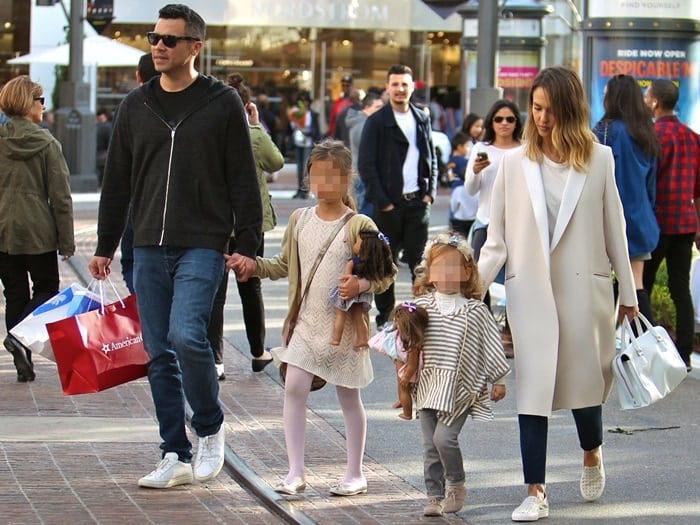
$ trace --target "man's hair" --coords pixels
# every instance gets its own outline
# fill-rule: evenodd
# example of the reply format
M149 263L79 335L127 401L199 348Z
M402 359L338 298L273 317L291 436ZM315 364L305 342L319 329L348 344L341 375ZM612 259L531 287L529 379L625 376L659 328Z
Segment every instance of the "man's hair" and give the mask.
M200 15L188 6L181 4L168 4L159 10L159 18L164 19L183 19L185 23L186 36L196 37L200 40L204 40L206 35L206 24Z
M379 97L376 93L370 92L365 95L362 101L362 109L363 109L372 105L376 100L380 99L380 95Z
M658 100L662 110L673 110L678 102L679 94L678 87L671 81L667 79L654 79L651 83L650 88L652 97Z
M406 74L410 75L412 78L413 74L412 69L408 66L400 64L394 64L388 68L387 75L387 81L391 75L396 74L402 74L400 75Z
M140 57L138 64L137 71L139 75L141 82L145 83L152 78L160 74L156 71L151 53L146 53Z

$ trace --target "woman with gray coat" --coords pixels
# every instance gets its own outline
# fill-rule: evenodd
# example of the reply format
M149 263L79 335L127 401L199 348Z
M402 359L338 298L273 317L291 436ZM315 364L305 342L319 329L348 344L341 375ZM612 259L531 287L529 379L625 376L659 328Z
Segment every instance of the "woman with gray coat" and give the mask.
M3 343L6 349L12 354L19 382L33 381L35 377L30 351L9 334L10 330L38 306L57 293L59 289L59 276L56 252L66 261L75 251L72 203L68 170L59 142L45 129L39 126L45 106L42 87L24 75L10 80L0 92L0 108L10 120L0 126L0 280L3 284L6 303L5 321L8 334Z

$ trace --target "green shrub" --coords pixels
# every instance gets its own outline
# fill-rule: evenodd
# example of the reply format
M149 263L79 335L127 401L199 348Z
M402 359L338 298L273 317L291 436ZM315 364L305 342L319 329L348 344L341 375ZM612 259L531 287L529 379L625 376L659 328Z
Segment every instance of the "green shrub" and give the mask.
M651 297L651 304L655 323L664 326L669 331L675 331L675 319L676 315L675 306L672 300L668 287L668 277L666 265L666 261L663 260L657 272L655 283Z

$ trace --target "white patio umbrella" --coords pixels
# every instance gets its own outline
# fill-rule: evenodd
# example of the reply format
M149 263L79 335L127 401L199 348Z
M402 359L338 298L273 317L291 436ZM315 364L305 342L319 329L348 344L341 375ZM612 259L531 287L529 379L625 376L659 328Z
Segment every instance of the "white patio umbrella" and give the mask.
M139 49L100 35L94 35L85 38L83 42L83 62L85 66L93 65L99 67L115 67L136 66L140 58L146 51ZM6 61L11 64L42 64L69 65L69 43L48 50L20 56Z

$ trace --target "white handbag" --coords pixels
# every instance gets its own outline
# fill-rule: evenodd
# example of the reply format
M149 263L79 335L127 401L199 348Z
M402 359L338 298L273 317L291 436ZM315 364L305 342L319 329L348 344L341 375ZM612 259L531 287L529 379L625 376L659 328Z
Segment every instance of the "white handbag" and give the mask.
M648 406L662 399L677 387L687 375L686 366L666 330L660 326L654 326L640 313L634 320L637 336L633 332L629 320L625 317L622 324L620 334L620 349L613 360L612 369L616 381L621 409L634 409ZM646 329L642 334L642 323Z

